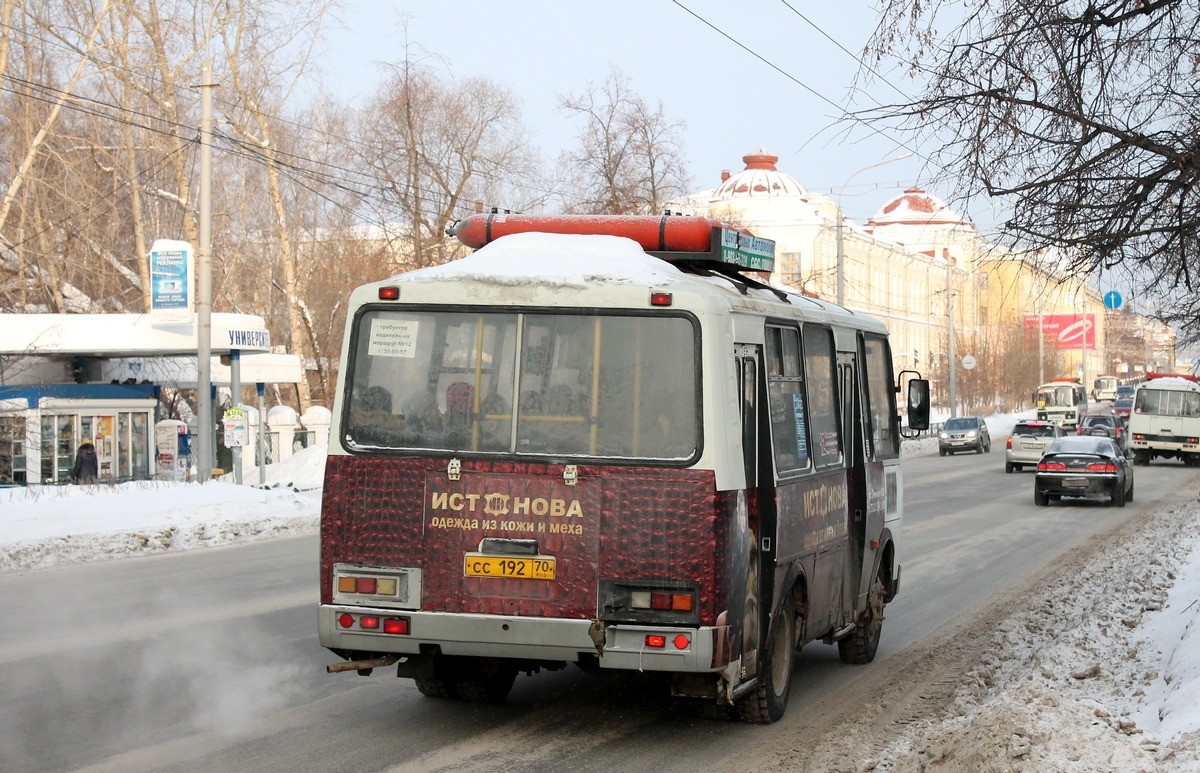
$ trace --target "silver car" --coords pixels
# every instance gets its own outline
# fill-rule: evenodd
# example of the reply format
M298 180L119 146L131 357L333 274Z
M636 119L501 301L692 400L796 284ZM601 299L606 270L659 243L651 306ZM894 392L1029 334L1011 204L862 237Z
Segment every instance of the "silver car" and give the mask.
M1036 466L1053 440L1066 434L1057 422L1028 420L1017 423L1006 443L1005 473L1010 473L1021 470L1024 465Z
M991 446L990 435L986 424L982 417L976 416L951 418L944 423L942 430L939 434L939 454L943 456L963 451L973 451L977 453L990 452Z

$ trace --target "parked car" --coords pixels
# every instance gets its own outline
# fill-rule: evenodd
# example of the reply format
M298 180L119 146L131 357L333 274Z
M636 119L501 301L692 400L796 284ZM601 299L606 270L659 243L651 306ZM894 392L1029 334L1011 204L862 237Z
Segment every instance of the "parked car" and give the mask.
M1042 457L1046 449L1056 438L1062 437L1066 434L1057 422L1028 420L1017 422L1006 442L1005 472L1010 473L1022 470L1025 465L1036 465Z
M1114 402L1111 410L1112 414L1121 419L1127 426L1132 409L1133 401L1132 395L1128 397L1118 397Z
M991 448L990 436L986 424L982 418L978 416L950 418L946 421L939 435L939 454L943 456L960 451L968 451L973 450L977 453L990 452Z
M1124 451L1127 446L1127 433L1124 424L1120 418L1112 413L1106 414L1087 414L1081 420L1077 429L1078 435L1106 436L1114 440L1119 448Z
M1034 491L1034 504L1041 507L1065 497L1103 497L1113 505L1122 507L1134 498L1134 467L1113 441L1107 437L1087 435L1068 436L1057 439L1050 445L1037 466Z

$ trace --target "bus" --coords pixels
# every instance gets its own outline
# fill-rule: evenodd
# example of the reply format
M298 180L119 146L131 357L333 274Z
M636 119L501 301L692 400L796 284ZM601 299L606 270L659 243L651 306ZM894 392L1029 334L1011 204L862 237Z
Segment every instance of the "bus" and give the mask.
M1038 420L1053 421L1059 424L1065 429L1073 429L1077 427L1078 422L1088 411L1087 391L1079 379L1068 378L1052 378L1047 382L1038 386L1033 396Z
M1096 378L1093 383L1092 398L1096 401L1110 401L1115 399L1119 382L1116 376L1107 375L1103 375Z
M1146 466L1156 457L1177 458L1190 467L1200 464L1200 382L1197 376L1151 372L1135 389L1133 403L1128 423L1128 431L1135 464Z
M900 591L903 495L897 394L905 383L909 431L928 428L929 384L912 370L894 374L887 330L879 321L814 297L773 287L761 279L772 268L774 244L707 218L496 215L461 220L452 230L474 252L466 258L364 285L352 291L325 473L320 532L319 643L342 659L326 670L364 674L393 665L426 696L472 702L502 702L519 674L576 665L584 670L660 672L674 695L732 708L747 723L774 723L787 706L795 651L813 641L837 646L842 661L864 665L876 656L885 607Z

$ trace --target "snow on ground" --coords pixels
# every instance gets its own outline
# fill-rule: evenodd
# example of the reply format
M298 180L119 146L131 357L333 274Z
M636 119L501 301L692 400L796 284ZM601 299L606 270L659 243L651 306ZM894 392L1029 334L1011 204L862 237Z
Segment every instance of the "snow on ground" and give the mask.
M231 482L232 476L205 484L150 481L80 486L39 486L0 488L0 571L42 569L68 563L214 546L289 534L317 532L325 457L324 447L313 447L265 470L265 488L259 488L257 471L244 479L244 486Z
M1040 591L1036 602L996 627L991 655L980 662L942 714L906 727L900 739L857 765L861 771L1200 771L1200 547L1200 500L1194 499L1146 516L1081 571L1069 572ZM266 470L266 488L258 487L255 472L240 486L222 480L205 484L150 482L104 485L0 489L0 572L44 570L69 563L198 548L317 531L325 449L312 447ZM1021 414L986 418L997 452ZM938 442L934 437L904 441L903 457L935 453Z

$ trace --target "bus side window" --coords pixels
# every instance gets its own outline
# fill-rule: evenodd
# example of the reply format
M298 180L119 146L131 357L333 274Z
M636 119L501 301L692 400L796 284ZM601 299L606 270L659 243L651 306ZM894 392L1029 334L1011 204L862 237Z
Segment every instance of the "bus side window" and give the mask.
M740 381L739 400L741 411L742 448L745 473L745 485L748 490L757 486L757 362L753 356L741 356L738 360L740 368Z
M809 419L812 430L812 454L814 463L818 468L839 465L842 460L842 444L839 426L842 415L838 407L835 359L832 331L826 328L807 325L804 330L803 345Z
M810 449L803 380L799 368L800 359L798 330L792 328L768 327L766 339L769 368L768 395L772 442L777 472L783 476L809 468Z

